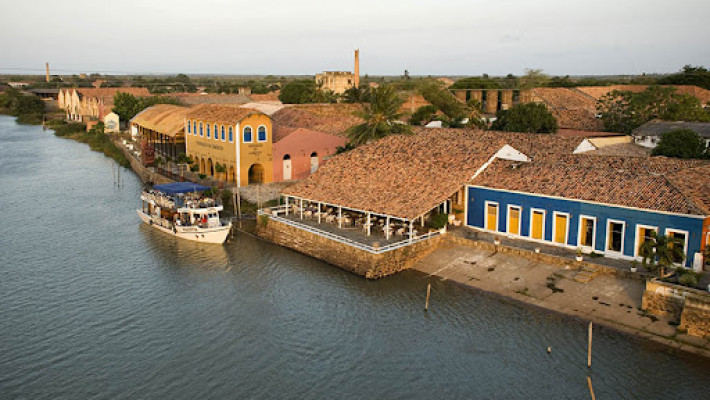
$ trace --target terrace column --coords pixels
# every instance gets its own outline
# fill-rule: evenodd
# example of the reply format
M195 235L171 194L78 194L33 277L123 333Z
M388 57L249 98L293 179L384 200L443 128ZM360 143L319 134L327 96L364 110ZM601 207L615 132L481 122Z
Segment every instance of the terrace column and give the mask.
M409 242L411 243L413 239L413 220L410 220L409 227Z
M386 234L386 239L389 240L390 238L390 218L388 215L386 218L385 232Z
M319 201L318 206L318 224L322 223L321 222L321 204Z
M420 223L421 227L424 227L424 214L422 214L420 218Z
M339 228L342 229L342 206L339 206L338 213L338 218Z
M367 215L367 236L370 236L371 234L371 213L368 212Z
M285 198L285 204L286 210L285 215L288 216L289 214L289 198L287 195Z
M303 217L303 199L300 199L300 218L302 221Z

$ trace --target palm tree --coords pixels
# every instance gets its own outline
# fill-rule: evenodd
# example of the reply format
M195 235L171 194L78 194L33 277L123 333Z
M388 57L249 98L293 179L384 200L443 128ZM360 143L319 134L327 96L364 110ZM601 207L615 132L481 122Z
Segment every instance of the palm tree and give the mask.
M355 146L360 145L372 140L376 140L392 134L411 134L411 127L398 121L401 116L399 109L403 102L392 87L388 86L381 86L370 91L369 98L369 103L363 105L363 110L354 113L365 120L364 124L356 125L348 129L347 134L350 142Z
M225 164L216 163L214 167L219 183L219 185L220 189L223 185L222 180L223 174L227 172L227 168Z
M641 246L639 250L639 255L643 257L642 264L650 270L654 270L659 267L659 276L666 277L670 275L665 275L665 270L674 266L676 262L685 260L685 255L683 245L685 244L680 239L664 235L658 235L654 230L650 234L650 239L647 239Z

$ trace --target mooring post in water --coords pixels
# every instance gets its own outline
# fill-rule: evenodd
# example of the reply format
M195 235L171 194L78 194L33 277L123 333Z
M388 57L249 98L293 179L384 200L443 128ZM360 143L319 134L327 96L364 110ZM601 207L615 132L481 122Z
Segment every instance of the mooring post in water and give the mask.
M593 326L592 322L589 323L588 332L588 368L591 368L592 352L592 340ZM591 380L590 382L590 388L591 386Z
M587 381L591 397L592 400L595 400L595 396L592 385L591 378L590 376L587 376Z
M427 287L427 291L425 305L425 311L428 311L429 302L431 289L431 284L429 283Z

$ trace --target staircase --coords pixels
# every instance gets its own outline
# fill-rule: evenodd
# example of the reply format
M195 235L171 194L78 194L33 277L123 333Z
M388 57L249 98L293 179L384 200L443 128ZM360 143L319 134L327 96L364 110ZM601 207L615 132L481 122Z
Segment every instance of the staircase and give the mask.
M589 265L583 265L581 269L576 274L573 278L575 282L584 283L590 282L592 280L600 274L599 268Z

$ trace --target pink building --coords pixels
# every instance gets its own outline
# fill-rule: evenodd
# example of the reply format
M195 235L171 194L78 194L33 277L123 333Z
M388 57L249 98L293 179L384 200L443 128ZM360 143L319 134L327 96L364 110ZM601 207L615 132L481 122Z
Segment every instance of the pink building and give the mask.
M274 164L273 172L274 182L304 179L317 170L324 161L324 157L335 154L337 147L346 145L346 138L303 128L274 128L273 160Z

